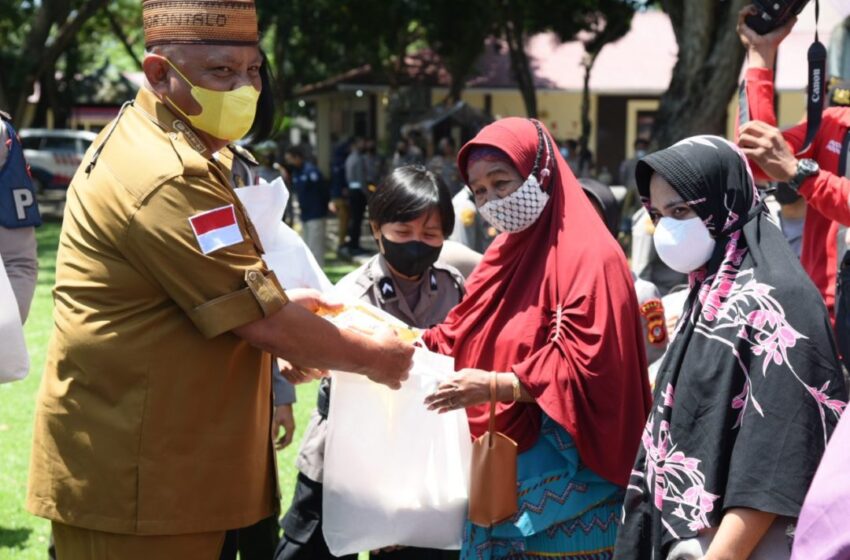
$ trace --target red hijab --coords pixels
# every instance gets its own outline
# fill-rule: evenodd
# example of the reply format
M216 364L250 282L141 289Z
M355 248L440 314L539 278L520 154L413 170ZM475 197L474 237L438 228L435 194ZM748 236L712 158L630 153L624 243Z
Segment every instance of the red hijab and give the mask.
M541 410L567 430L576 443L580 457L593 472L622 487L627 484L651 402L641 324L632 279L623 252L593 208L544 127L529 119L505 118L484 128L458 155L458 166L466 181L469 153L475 147L493 147L503 151L523 177L529 176L538 158L542 186L551 196L538 221L520 233L502 234L495 240L466 284L467 297L451 311L445 322L426 332L425 341L432 350L454 356L456 368L476 368L492 371L513 371L537 402L533 403L500 403L497 408L497 429L516 440L522 452L532 447L540 434ZM467 409L472 434L477 438L487 430L488 404Z

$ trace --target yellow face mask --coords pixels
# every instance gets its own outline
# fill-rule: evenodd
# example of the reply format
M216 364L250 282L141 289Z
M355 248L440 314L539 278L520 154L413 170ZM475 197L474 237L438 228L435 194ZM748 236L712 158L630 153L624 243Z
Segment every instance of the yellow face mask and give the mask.
M254 122L260 92L250 85L246 85L231 91L217 91L197 86L187 79L185 75L172 63L166 59L178 75L191 86L191 95L201 107L201 113L196 115L188 115L171 99L171 104L195 129L205 132L218 139L233 141L241 139L247 134Z

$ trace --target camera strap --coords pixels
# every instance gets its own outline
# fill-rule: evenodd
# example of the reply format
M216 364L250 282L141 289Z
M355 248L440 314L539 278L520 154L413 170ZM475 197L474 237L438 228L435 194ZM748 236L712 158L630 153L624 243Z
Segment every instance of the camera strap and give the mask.
M807 123L806 137L802 147L797 155L802 154L809 150L820 127L821 123L826 91L826 68L827 52L825 47L819 40L817 27L819 18L819 0L815 0L815 38L808 51Z

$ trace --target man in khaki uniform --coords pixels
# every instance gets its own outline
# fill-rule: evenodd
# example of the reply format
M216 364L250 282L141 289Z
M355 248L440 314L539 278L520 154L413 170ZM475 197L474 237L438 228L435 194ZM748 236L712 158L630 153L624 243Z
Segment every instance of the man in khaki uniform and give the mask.
M93 143L70 187L57 259L54 328L37 405L27 507L32 513L52 520L59 559L218 559L226 530L252 525L277 510L277 491L271 435L271 352L303 368L350 370L397 388L411 365L412 349L390 332L371 338L338 329L313 313L326 303L316 293L293 290L288 296L262 261L259 240L231 185L233 155L226 145L244 135L253 122L263 81L254 6L250 1L146 0L143 4L147 48L144 69L148 84Z

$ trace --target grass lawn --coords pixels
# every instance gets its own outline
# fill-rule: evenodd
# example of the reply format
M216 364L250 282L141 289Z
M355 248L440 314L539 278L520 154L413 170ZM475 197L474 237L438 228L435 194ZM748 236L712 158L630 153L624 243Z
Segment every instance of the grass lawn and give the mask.
M34 300L25 331L32 364L30 374L24 381L0 385L0 559L28 560L45 558L49 534L49 522L31 515L25 511L24 506L31 445L34 404L43 368L47 344L52 328L52 304L51 291L55 277L55 261L60 225L56 223L47 223L38 230L39 278ZM295 410L298 431L293 445L278 454L278 461L283 509L289 506L296 474L294 463L302 431L314 406L317 383L297 387L298 401ZM350 264L328 259L326 269L331 281L335 282L354 267Z

